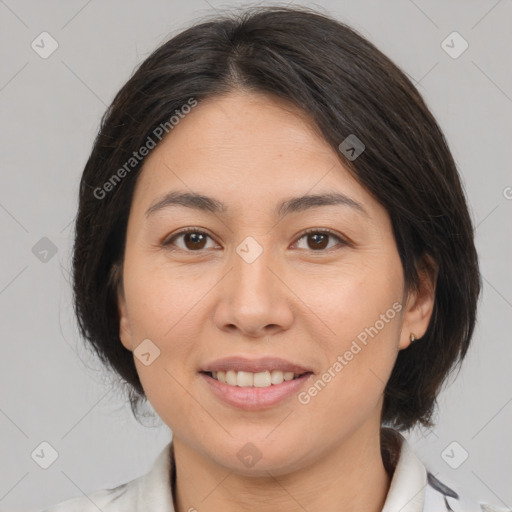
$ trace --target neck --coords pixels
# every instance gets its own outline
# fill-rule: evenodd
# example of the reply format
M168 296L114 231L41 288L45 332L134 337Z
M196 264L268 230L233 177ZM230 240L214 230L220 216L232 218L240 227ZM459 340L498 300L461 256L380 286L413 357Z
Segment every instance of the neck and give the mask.
M358 431L334 449L330 446L326 453L320 454L314 464L293 472L275 476L269 471L267 476L252 477L238 474L227 468L218 465L178 438L173 439L176 474L174 489L174 505L177 512L246 512L273 512L277 510L284 512L302 510L310 512L363 512L381 512L392 479L386 469L382 458L379 432L373 435Z

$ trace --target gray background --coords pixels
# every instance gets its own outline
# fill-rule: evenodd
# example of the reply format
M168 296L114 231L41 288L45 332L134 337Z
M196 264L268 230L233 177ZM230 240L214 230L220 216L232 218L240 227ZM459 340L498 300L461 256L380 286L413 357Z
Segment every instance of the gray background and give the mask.
M134 69L158 45L202 16L241 2L219 3L213 0L161 1L0 1L0 86L1 150L0 224L2 236L0 277L1 339L0 376L0 511L35 509L102 488L118 485L147 471L172 434L159 420L144 427L136 422L110 377L79 340L72 311L69 275L73 219L76 212L78 181L106 106ZM511 347L510 338L512 309L510 216L512 207L511 145L512 73L508 57L512 44L512 7L510 1L354 1L307 3L350 24L385 52L414 80L445 133L465 183L476 230L484 287L473 345L458 379L441 394L438 424L432 431L418 430L409 435L416 451L438 478L461 484L475 496L512 508L512 457L510 429L512 416ZM48 469L41 469L30 456L43 440L49 442L60 455ZM470 47L455 60L440 45L451 32L458 31ZM50 33L60 46L45 60L30 45L44 30ZM42 261L32 249L44 236L51 240L58 252Z

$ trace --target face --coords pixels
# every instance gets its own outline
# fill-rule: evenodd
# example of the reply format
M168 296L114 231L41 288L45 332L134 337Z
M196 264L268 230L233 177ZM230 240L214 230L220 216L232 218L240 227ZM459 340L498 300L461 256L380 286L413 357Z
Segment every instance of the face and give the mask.
M282 474L305 467L359 437L378 435L383 391L399 350L407 348L411 331L420 337L428 326L430 303L419 294L406 295L401 264L387 211L346 171L337 153L312 129L310 121L292 108L264 95L236 92L200 102L149 155L138 178L129 217L123 272L123 289L119 291L120 335L123 345L131 351L148 400L179 442L213 463L242 474ZM327 195L332 199L299 200L295 198ZM195 194L209 197L210 201L190 199ZM188 201L177 196L189 193Z

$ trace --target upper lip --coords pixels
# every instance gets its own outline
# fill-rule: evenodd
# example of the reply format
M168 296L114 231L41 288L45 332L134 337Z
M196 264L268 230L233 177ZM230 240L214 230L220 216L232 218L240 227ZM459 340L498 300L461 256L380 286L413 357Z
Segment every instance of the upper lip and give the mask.
M229 371L227 370L239 371L243 371L255 373L266 371L277 370L284 372L292 372L295 374L301 374L311 372L311 370L299 364L275 357L264 357L255 359L251 359L240 356L235 356L216 360L202 367L201 371L206 372Z

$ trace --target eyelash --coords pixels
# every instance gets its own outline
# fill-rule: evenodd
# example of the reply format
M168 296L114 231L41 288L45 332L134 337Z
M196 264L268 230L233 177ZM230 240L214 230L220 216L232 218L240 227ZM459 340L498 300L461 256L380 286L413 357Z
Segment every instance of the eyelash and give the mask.
M205 251L205 249L201 249L196 251L178 248L172 248L172 242L180 236L190 233L200 234L205 235L211 239L213 239L208 233L199 228L189 227L191 228L186 228L173 235L173 236L162 243L162 246L170 250L180 250L184 252L194 253L199 253ZM338 245L345 246L350 246L351 244L336 233L329 229L310 228L300 234L295 243L296 243L310 233L329 235L335 238L339 241ZM323 249L315 250L311 249L310 251L316 253L328 253L337 248L332 246L330 249Z

